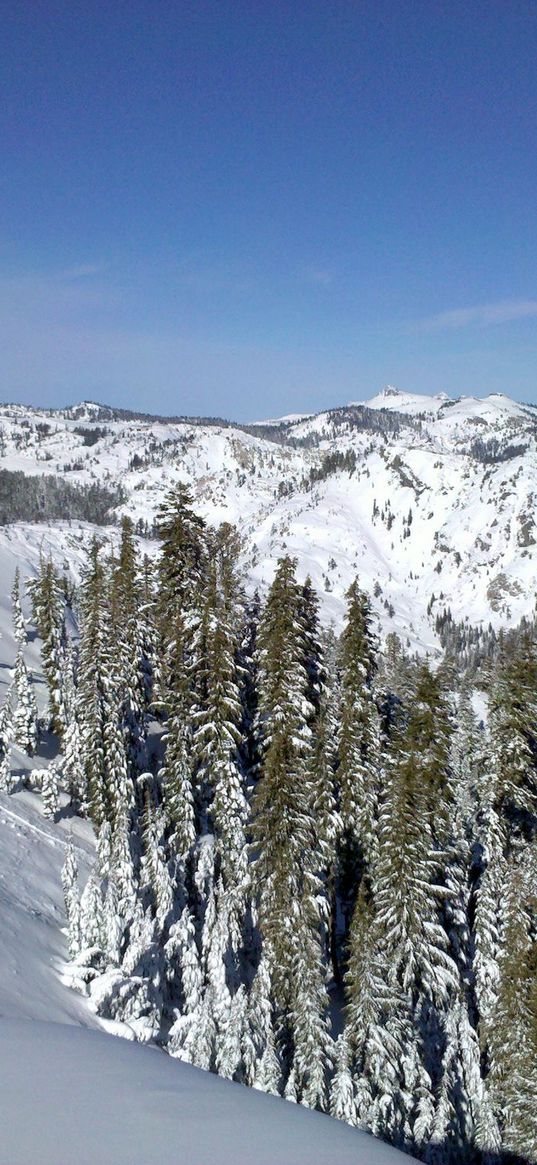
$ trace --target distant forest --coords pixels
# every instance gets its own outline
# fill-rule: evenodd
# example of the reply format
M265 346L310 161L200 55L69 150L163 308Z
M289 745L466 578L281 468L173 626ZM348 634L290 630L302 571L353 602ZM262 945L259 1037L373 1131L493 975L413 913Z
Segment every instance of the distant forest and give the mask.
M0 526L16 521L45 522L52 520L80 520L102 525L110 522L112 510L124 501L123 490L105 487L96 483L89 485L75 485L54 476L29 476L20 471L0 469Z

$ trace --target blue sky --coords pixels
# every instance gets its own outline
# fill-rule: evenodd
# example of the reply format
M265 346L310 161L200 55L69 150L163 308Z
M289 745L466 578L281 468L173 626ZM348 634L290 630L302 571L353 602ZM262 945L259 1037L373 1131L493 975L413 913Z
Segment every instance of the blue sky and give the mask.
M314 409L371 396L388 381L410 391L484 394L501 390L521 399L537 401L537 5L519 0L281 0L170 0L53 3L19 0L3 8L0 50L0 343L2 352L0 398L53 406L87 397L151 411L184 412L248 418Z

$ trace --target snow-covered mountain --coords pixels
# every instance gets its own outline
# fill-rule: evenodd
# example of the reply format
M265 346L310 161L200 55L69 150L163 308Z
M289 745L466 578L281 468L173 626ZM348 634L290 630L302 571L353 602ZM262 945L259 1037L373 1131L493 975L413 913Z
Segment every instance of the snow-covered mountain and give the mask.
M226 520L237 525L243 538L243 557L250 586L267 586L278 557L287 552L298 559L300 575L309 574L321 596L324 618L339 627L347 588L355 574L372 597L384 634L393 631L423 650L436 646L435 619L449 606L454 619L498 627L534 612L537 559L534 501L537 488L537 409L496 393L484 399L413 395L388 386L371 400L315 414L298 414L245 426L212 419L150 417L87 402L62 410L43 410L17 405L0 406L0 469L58 476L73 484L95 483L123 490L123 500L113 514L125 513L151 526L161 500L174 481L185 480L191 485L199 512L212 524ZM24 557L30 571L43 539L60 560L72 561L75 571L87 532L76 523L7 527L0 533L0 549Z

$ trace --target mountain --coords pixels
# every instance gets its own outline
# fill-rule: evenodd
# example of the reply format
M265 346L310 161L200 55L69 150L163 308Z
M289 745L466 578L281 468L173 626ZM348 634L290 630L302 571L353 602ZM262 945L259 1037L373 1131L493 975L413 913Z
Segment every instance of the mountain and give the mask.
M438 643L437 622L449 608L454 621L498 628L533 613L536 569L535 497L537 477L537 409L496 393L485 398L410 395L389 386L365 403L353 403L316 414L296 414L244 426L212 418L159 418L88 402L56 411L13 405L0 405L0 469L59 478L66 487L107 487L111 492L110 524L128 512L148 536L161 499L177 479L191 484L197 510L211 523L229 521L237 525L243 538L243 559L249 586L264 588L271 580L277 558L287 552L298 559L300 576L309 573L322 598L323 618L340 628L345 592L356 573L371 596L383 635L393 630L419 650L434 650ZM1 531L0 548L26 557L28 570L33 570L42 539L60 561L71 561L74 571L90 528L73 519L70 525L56 520L34 527L20 522Z

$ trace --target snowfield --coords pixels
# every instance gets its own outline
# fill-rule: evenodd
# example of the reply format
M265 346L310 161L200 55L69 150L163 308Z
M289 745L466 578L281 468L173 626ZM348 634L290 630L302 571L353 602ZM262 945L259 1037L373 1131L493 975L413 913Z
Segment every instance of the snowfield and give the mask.
M295 1165L389 1165L409 1158L372 1138L330 1118L224 1080L174 1060L155 1049L133 1044L94 1031L49 1023L1 1020L0 1025L0 1090L3 1113L0 1161L5 1165L173 1165Z

